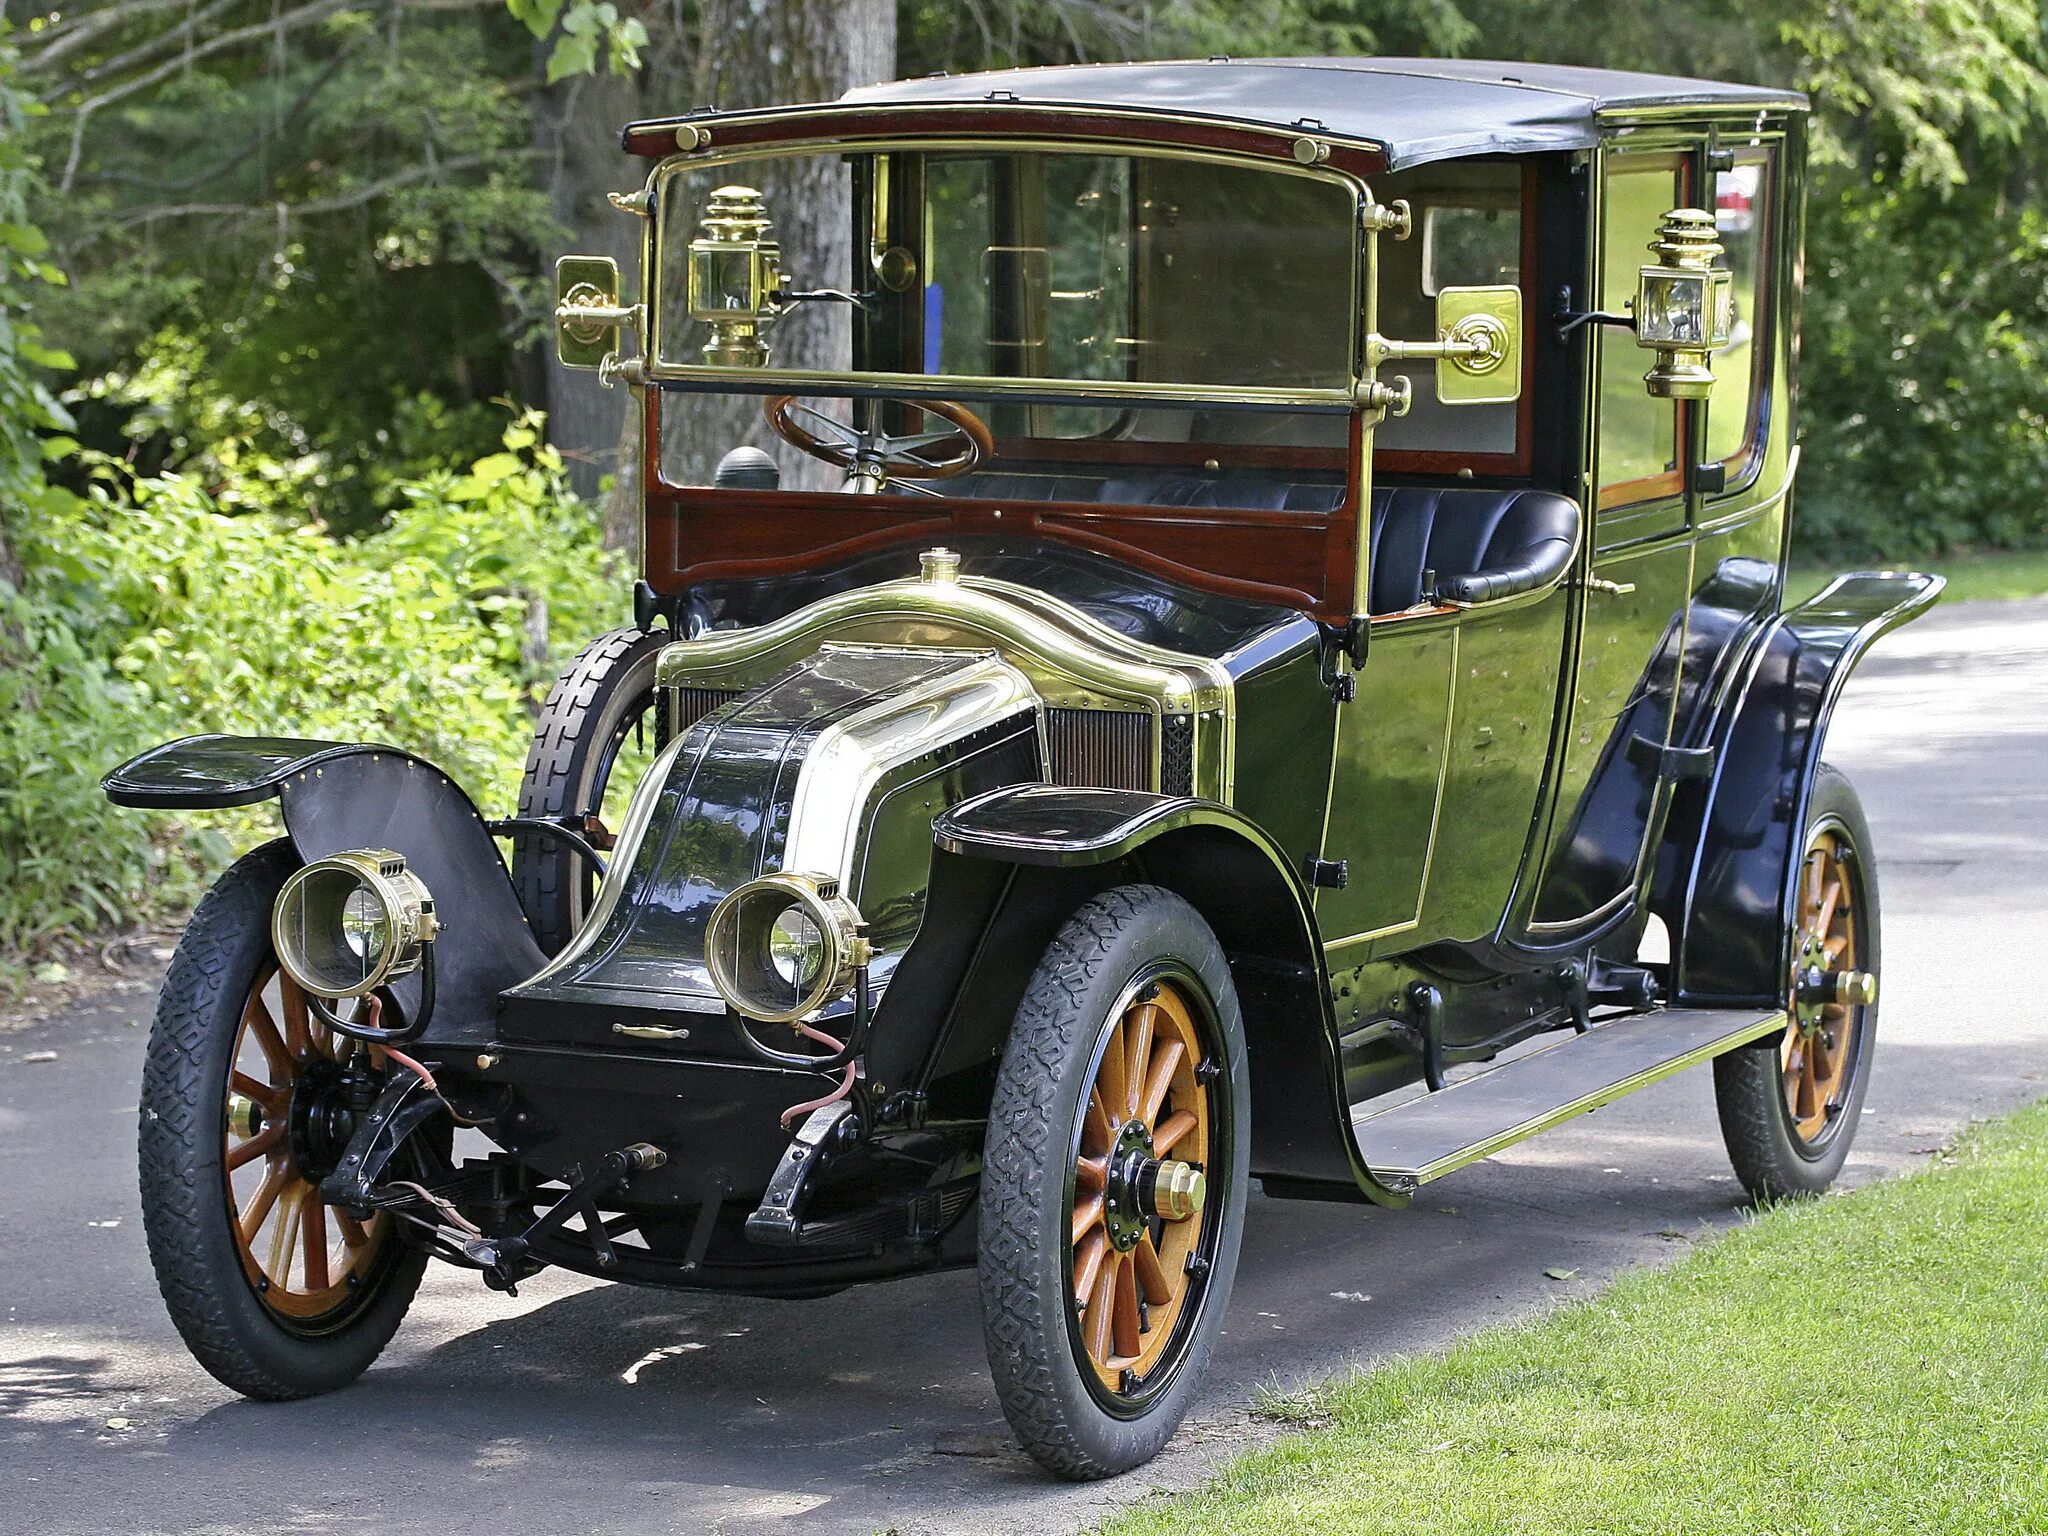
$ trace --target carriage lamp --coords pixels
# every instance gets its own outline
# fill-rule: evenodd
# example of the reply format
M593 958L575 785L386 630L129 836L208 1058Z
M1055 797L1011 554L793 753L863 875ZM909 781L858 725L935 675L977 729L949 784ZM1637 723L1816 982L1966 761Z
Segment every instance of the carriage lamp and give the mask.
M1714 213L1706 210L1684 208L1669 210L1648 250L1658 260L1640 268L1634 327L1639 344L1660 354L1644 380L1648 394L1659 399L1695 400L1708 398L1715 384L1710 356L1728 342L1732 327L1732 278L1728 270L1713 265L1724 252L1716 232Z
M367 996L377 988L417 970L437 929L433 898L400 854L385 849L344 852L306 865L288 879L273 910L272 935L279 963L299 985L319 998L337 999Z
M688 307L691 318L709 326L710 335L701 352L708 365L762 368L768 361L768 346L759 333L779 313L778 294L782 284L779 243L770 237L772 228L761 192L748 186L730 185L714 190L700 225L703 232L688 248Z
M845 995L872 954L859 911L843 896L836 878L777 872L743 884L724 897L711 914L706 936L707 959L714 987L733 1009L746 1018L769 1023L795 1023Z

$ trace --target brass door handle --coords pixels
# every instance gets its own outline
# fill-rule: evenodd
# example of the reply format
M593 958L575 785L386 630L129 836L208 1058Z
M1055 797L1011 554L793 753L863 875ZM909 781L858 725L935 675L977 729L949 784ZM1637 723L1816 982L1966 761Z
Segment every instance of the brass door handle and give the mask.
M688 1039L690 1032L687 1028L675 1027L640 1026L614 1023L612 1029L615 1034L641 1039L675 1042Z
M1635 583L1623 583L1588 575L1583 582L1583 586L1586 590L1603 592L1615 595L1626 595L1634 593L1637 589Z

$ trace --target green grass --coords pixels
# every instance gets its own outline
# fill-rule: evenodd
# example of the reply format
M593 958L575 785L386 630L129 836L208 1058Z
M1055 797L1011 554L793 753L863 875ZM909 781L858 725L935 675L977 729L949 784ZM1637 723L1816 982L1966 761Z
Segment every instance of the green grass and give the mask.
M1900 562L1912 568L1931 570L1947 577L1948 585L1942 597L1945 602L2033 597L2048 594L2048 549L1949 556L1932 560ZM1787 605L1802 601L1817 591L1840 570L1869 568L1881 562L1847 561L1825 565L1795 564L1788 575Z
M2048 1103L1972 1133L1929 1168L1848 1196L1775 1208L1665 1270L1630 1272L1598 1298L1463 1342L1445 1354L1388 1364L1275 1406L1329 1425L1239 1458L1205 1492L1142 1504L1108 1527L1117 1536L1162 1532L1515 1533L1778 1536L1850 1532L1969 1536L2048 1531Z

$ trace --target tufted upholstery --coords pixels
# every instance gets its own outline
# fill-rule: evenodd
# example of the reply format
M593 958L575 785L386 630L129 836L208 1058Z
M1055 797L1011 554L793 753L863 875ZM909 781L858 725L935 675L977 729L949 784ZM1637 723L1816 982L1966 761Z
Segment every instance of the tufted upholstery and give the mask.
M1486 602L1532 590L1560 578L1572 559L1579 535L1580 512L1576 502L1555 493L1529 489L1436 488L1400 486L1374 492L1370 605L1373 614L1395 613L1423 601L1425 573L1435 571L1435 596L1458 602Z
M1576 549L1581 519L1578 504L1563 495L1535 489L1382 487L1373 493L1371 612L1396 613L1422 602L1425 573L1435 571L1435 595L1457 602L1486 602L1533 590L1562 576ZM1139 473L1105 479L1098 475L994 472L963 476L946 486L948 494L978 498L1327 512L1342 503L1342 485L1244 473L1225 476Z

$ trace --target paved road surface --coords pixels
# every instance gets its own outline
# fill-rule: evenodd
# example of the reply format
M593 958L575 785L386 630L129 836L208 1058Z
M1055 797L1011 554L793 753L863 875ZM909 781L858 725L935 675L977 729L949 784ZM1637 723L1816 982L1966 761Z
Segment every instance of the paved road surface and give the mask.
M1714 1124L1708 1075L1691 1073L1431 1187L1408 1213L1254 1199L1228 1334L1197 1417L1167 1457L1118 1483L1079 1490L1047 1484L1008 1443L983 1361L971 1274L931 1277L804 1304L679 1297L544 1275L510 1302L446 1268L432 1273L397 1343L357 1387L314 1403L264 1407L235 1400L188 1360L160 1308L144 1255L133 1177L133 1116L147 998L130 994L0 1038L0 1530L274 1532L1055 1531L1084 1525L1115 1504L1192 1481L1247 1436L1271 1432L1248 1408L1261 1384L1317 1375L1376 1354L1424 1349L1586 1291L1624 1266L1663 1260L1741 1215ZM2048 918L2048 602L1949 608L1886 642L1852 687L1830 753L1862 786L1883 861L1887 960L1883 1046L1847 1181L1858 1184L1910 1167L1962 1123L2048 1092Z

